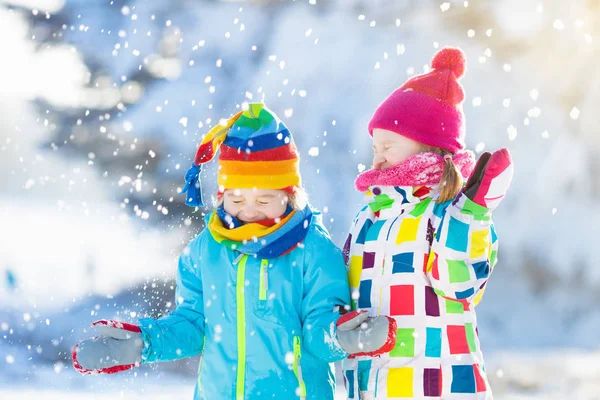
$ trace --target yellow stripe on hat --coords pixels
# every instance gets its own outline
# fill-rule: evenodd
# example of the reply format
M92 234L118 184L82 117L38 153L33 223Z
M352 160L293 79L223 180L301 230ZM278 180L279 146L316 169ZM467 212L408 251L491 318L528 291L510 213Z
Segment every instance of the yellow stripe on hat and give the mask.
M301 186L301 179L299 173L295 172L286 174L267 176L269 175L229 175L223 174L219 170L218 179L218 185L226 188L235 189L249 188L276 189L282 189L291 186Z
M299 161L296 157L295 159L276 161L242 161L220 160L220 168L219 173L226 175L280 175L296 173L299 174Z

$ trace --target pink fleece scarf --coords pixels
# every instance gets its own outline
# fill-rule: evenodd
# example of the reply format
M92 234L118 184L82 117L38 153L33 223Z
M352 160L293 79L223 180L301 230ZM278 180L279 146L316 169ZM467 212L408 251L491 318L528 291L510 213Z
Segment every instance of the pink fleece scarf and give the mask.
M357 177L355 184L358 191L362 192L366 192L370 186L378 185L383 186L409 186L436 185L440 183L445 163L443 156L433 153L420 153L410 157L402 163L390 168L381 170L376 170L372 169L364 172ZM456 154L451 158L460 171L464 179L469 177L475 165L475 156L473 152L466 150Z

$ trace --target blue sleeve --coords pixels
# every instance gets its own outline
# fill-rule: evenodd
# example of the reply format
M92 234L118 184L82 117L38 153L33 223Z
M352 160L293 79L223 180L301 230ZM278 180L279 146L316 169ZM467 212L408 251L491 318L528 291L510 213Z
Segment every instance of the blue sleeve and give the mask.
M204 340L205 324L203 294L200 266L198 264L201 234L186 246L179 259L176 283L175 301L177 305L176 309L166 316L156 320L151 318L139 320L144 344L144 349L142 355L142 363L161 361L169 361L199 355L203 348Z
M340 315L336 308L347 306L350 302L350 291L348 283L346 269L341 251L331 241L328 234L318 228L311 232L314 236L305 241L306 250L304 272L304 287L302 308L303 330L302 334L304 347L313 355L328 362L334 362L345 358L349 355L341 348L337 340L336 323Z

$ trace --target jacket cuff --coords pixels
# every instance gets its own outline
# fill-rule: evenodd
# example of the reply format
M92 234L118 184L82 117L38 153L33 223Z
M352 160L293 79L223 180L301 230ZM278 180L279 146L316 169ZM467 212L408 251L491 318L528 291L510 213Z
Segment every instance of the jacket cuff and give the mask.
M470 215L476 220L481 220L485 221L491 218L492 211L489 209L474 202L470 199L463 193L461 193L454 203L455 207L463 214Z
M161 331L156 320L152 318L148 318L139 320L139 327L141 330L142 338L144 346L142 352L142 364L159 361L162 354L159 346L155 345L160 342Z

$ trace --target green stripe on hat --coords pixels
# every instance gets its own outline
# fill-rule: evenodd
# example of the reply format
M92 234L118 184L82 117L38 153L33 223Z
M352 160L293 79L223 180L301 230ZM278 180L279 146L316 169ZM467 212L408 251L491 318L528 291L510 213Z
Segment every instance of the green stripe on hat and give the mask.
M275 118L273 114L269 110L264 108L264 104L260 103L251 103L248 110L244 111L243 113L237 121L235 125L242 127L246 127L254 130L258 130L262 127L268 126Z
M248 109L243 113L253 118L257 118L264 107L264 103L250 103Z
M247 116L246 113L248 112L244 112L240 118L236 121L235 126L240 127L245 127L255 131L260 129L260 124L259 120L252 117Z

